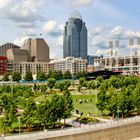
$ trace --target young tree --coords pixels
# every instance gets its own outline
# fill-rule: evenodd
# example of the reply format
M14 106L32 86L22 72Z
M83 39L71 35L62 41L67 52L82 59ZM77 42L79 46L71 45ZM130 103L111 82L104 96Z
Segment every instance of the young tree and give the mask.
M64 72L66 73L63 74L63 79L71 79L72 77L71 72L68 70Z
M68 80L62 80L64 81L57 82L55 86L56 88L60 89L61 93L63 91L69 90L68 89L71 84L72 83Z
M40 72L37 73L37 80L44 81L46 80L46 76L45 72L40 71Z
M71 111L72 111L74 107L73 106L73 102L72 97L69 91L68 90L64 92L63 97L63 113L64 125L65 123L65 119L70 117L71 115Z
M22 122L27 125L29 132L30 130L32 125L33 125L36 118L36 111L37 107L36 109L36 104L32 98L31 97L26 100L26 105L24 109L24 111L22 115Z
M2 80L5 81L9 81L9 74L7 73L5 73Z
M106 109L107 103L107 96L105 91L104 90L100 91L97 95L97 99L98 101L96 105L97 105L97 107L102 113L103 115L103 111Z
M36 117L40 124L44 126L44 130L46 125L50 120L50 108L51 108L49 100L46 99L46 100L40 103L37 107Z
M15 72L12 73L12 79L13 81L17 81L17 82L21 80L21 74L20 73L15 71Z
M140 85L139 82L133 92L133 102L134 106L137 111L137 115L139 115L140 109Z
M51 90L53 88L56 82L56 79L52 78L49 78L48 81L48 86Z
M24 79L27 81L32 81L33 80L32 73L31 71L27 71Z
M118 97L118 103L120 112L121 110L122 117L123 119L124 115L129 115L129 112L132 111L134 106L133 105L132 95L131 94L129 89L123 88Z
M52 122L53 126L54 128L55 126L55 124L60 117L61 115L61 110L60 112L61 109L59 107L60 103L59 100L60 102L59 97L57 94L53 94L52 99L51 97L50 108L50 115L49 113L50 117L49 116L50 120L49 118L51 124Z
M82 77L84 77L86 80L88 73L88 72L84 70L82 71L78 71L76 74L76 79L78 79Z

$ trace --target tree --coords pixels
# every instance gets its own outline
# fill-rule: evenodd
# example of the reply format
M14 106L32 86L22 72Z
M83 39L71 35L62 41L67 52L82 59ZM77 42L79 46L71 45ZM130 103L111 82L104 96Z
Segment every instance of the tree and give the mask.
M82 86L86 87L87 86L86 81L87 80L83 77L82 76L79 80L79 84Z
M64 125L65 123L65 119L71 116L71 111L72 111L74 107L73 106L73 102L72 97L69 91L68 90L64 92L63 97L63 102L64 100L63 105L63 113Z
M137 111L137 115L139 115L140 109L140 85L139 82L133 92L133 102L134 106Z
M27 81L32 81L33 80L32 73L31 71L27 71L24 79Z
M39 71L37 74L37 80L44 81L46 80L46 76L45 72Z
M59 91L64 91L68 90L68 89L71 84L72 83L68 80L62 80L64 81L57 82L55 86L57 88L61 90Z
M54 128L55 126L55 124L60 117L62 115L59 107L60 103L59 100L60 102L59 97L57 94L53 94L52 99L51 97L50 108L50 115L49 113L50 117L50 121L53 125Z
M9 74L7 73L5 73L2 80L5 81L9 81Z
M17 81L17 82L21 80L21 74L20 73L15 71L15 72L12 73L12 79L13 81Z
M63 75L61 70L60 70L58 71L57 72L57 79L59 80L63 78Z
M50 78L58 79L57 80L59 79L58 74L58 72L54 70L53 70L49 71L49 72L47 76L48 80Z
M26 102L23 114L22 115L22 122L27 125L29 132L30 130L32 125L33 125L36 118L36 111L37 107L36 109L36 104L32 98L31 97L27 99Z
M111 87L108 89L108 97L107 110L109 110L112 115L113 119L115 116L116 114L117 116L118 110L118 93L117 93L115 88Z
M72 77L71 72L68 70L64 72L66 73L63 74L63 79L71 79Z
M100 89L100 91L97 95L97 99L98 101L96 105L97 105L97 107L102 113L103 115L103 111L106 109L107 103L107 96L105 91L103 90L101 91Z
M122 117L123 119L124 115L129 115L129 112L133 110L134 107L133 104L132 96L130 90L127 88L123 88L118 97L118 102L119 110L121 111Z
M53 88L56 82L56 79L52 78L49 78L48 81L48 86L51 90Z
M87 78L88 72L84 70L82 71L78 71L76 74L76 79L78 79L82 77Z
M17 120L16 112L17 114L15 103L15 101L12 95L11 94L7 95L9 94L3 94L0 99L0 106L2 106L4 114L4 118L2 120L2 124L4 125L3 127L4 133L8 127L9 130L10 129L12 128L12 124Z
M40 124L44 126L44 130L46 125L50 120L50 108L51 108L49 100L45 99L46 100L42 102L37 106L37 110L36 114L37 120L38 120Z

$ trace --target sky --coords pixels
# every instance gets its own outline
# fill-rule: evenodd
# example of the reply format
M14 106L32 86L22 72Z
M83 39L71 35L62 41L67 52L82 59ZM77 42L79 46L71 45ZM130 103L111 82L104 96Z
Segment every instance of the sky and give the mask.
M13 43L22 47L23 45L23 41L29 37L34 38L38 37L45 39L50 48L50 54L51 58L63 58L63 31L65 23L69 18L70 14L74 11L78 11L80 12L88 30L88 54L91 55L102 55L100 54L107 55L108 53L108 41L111 39L121 38L120 52L119 50L120 55L125 55L123 54L129 53L129 48L126 40L122 39L123 38L136 37L140 37L140 10L139 8L140 4L140 0L0 0L0 45L9 42Z

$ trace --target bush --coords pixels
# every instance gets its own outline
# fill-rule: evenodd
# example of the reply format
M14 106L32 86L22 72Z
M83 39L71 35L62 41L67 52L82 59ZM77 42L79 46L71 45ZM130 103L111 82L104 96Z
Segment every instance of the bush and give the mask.
M97 119L88 117L78 117L76 121L77 121L81 123L87 124L88 123L92 123L90 124L95 123L99 122Z

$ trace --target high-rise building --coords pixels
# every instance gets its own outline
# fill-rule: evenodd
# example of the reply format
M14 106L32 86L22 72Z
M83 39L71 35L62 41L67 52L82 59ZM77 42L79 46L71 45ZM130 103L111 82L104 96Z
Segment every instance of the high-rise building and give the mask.
M37 62L49 62L49 48L47 44L44 39L40 38L30 39L32 38L25 40L24 43L24 49L28 50L31 55L32 59L32 61Z
M76 58L80 57L84 59L87 59L87 29L85 25L85 22L83 22L82 17L79 12L73 12L69 18L69 19L66 23L65 27L64 28L64 34L63 51L63 57L65 58L69 56L76 57Z

